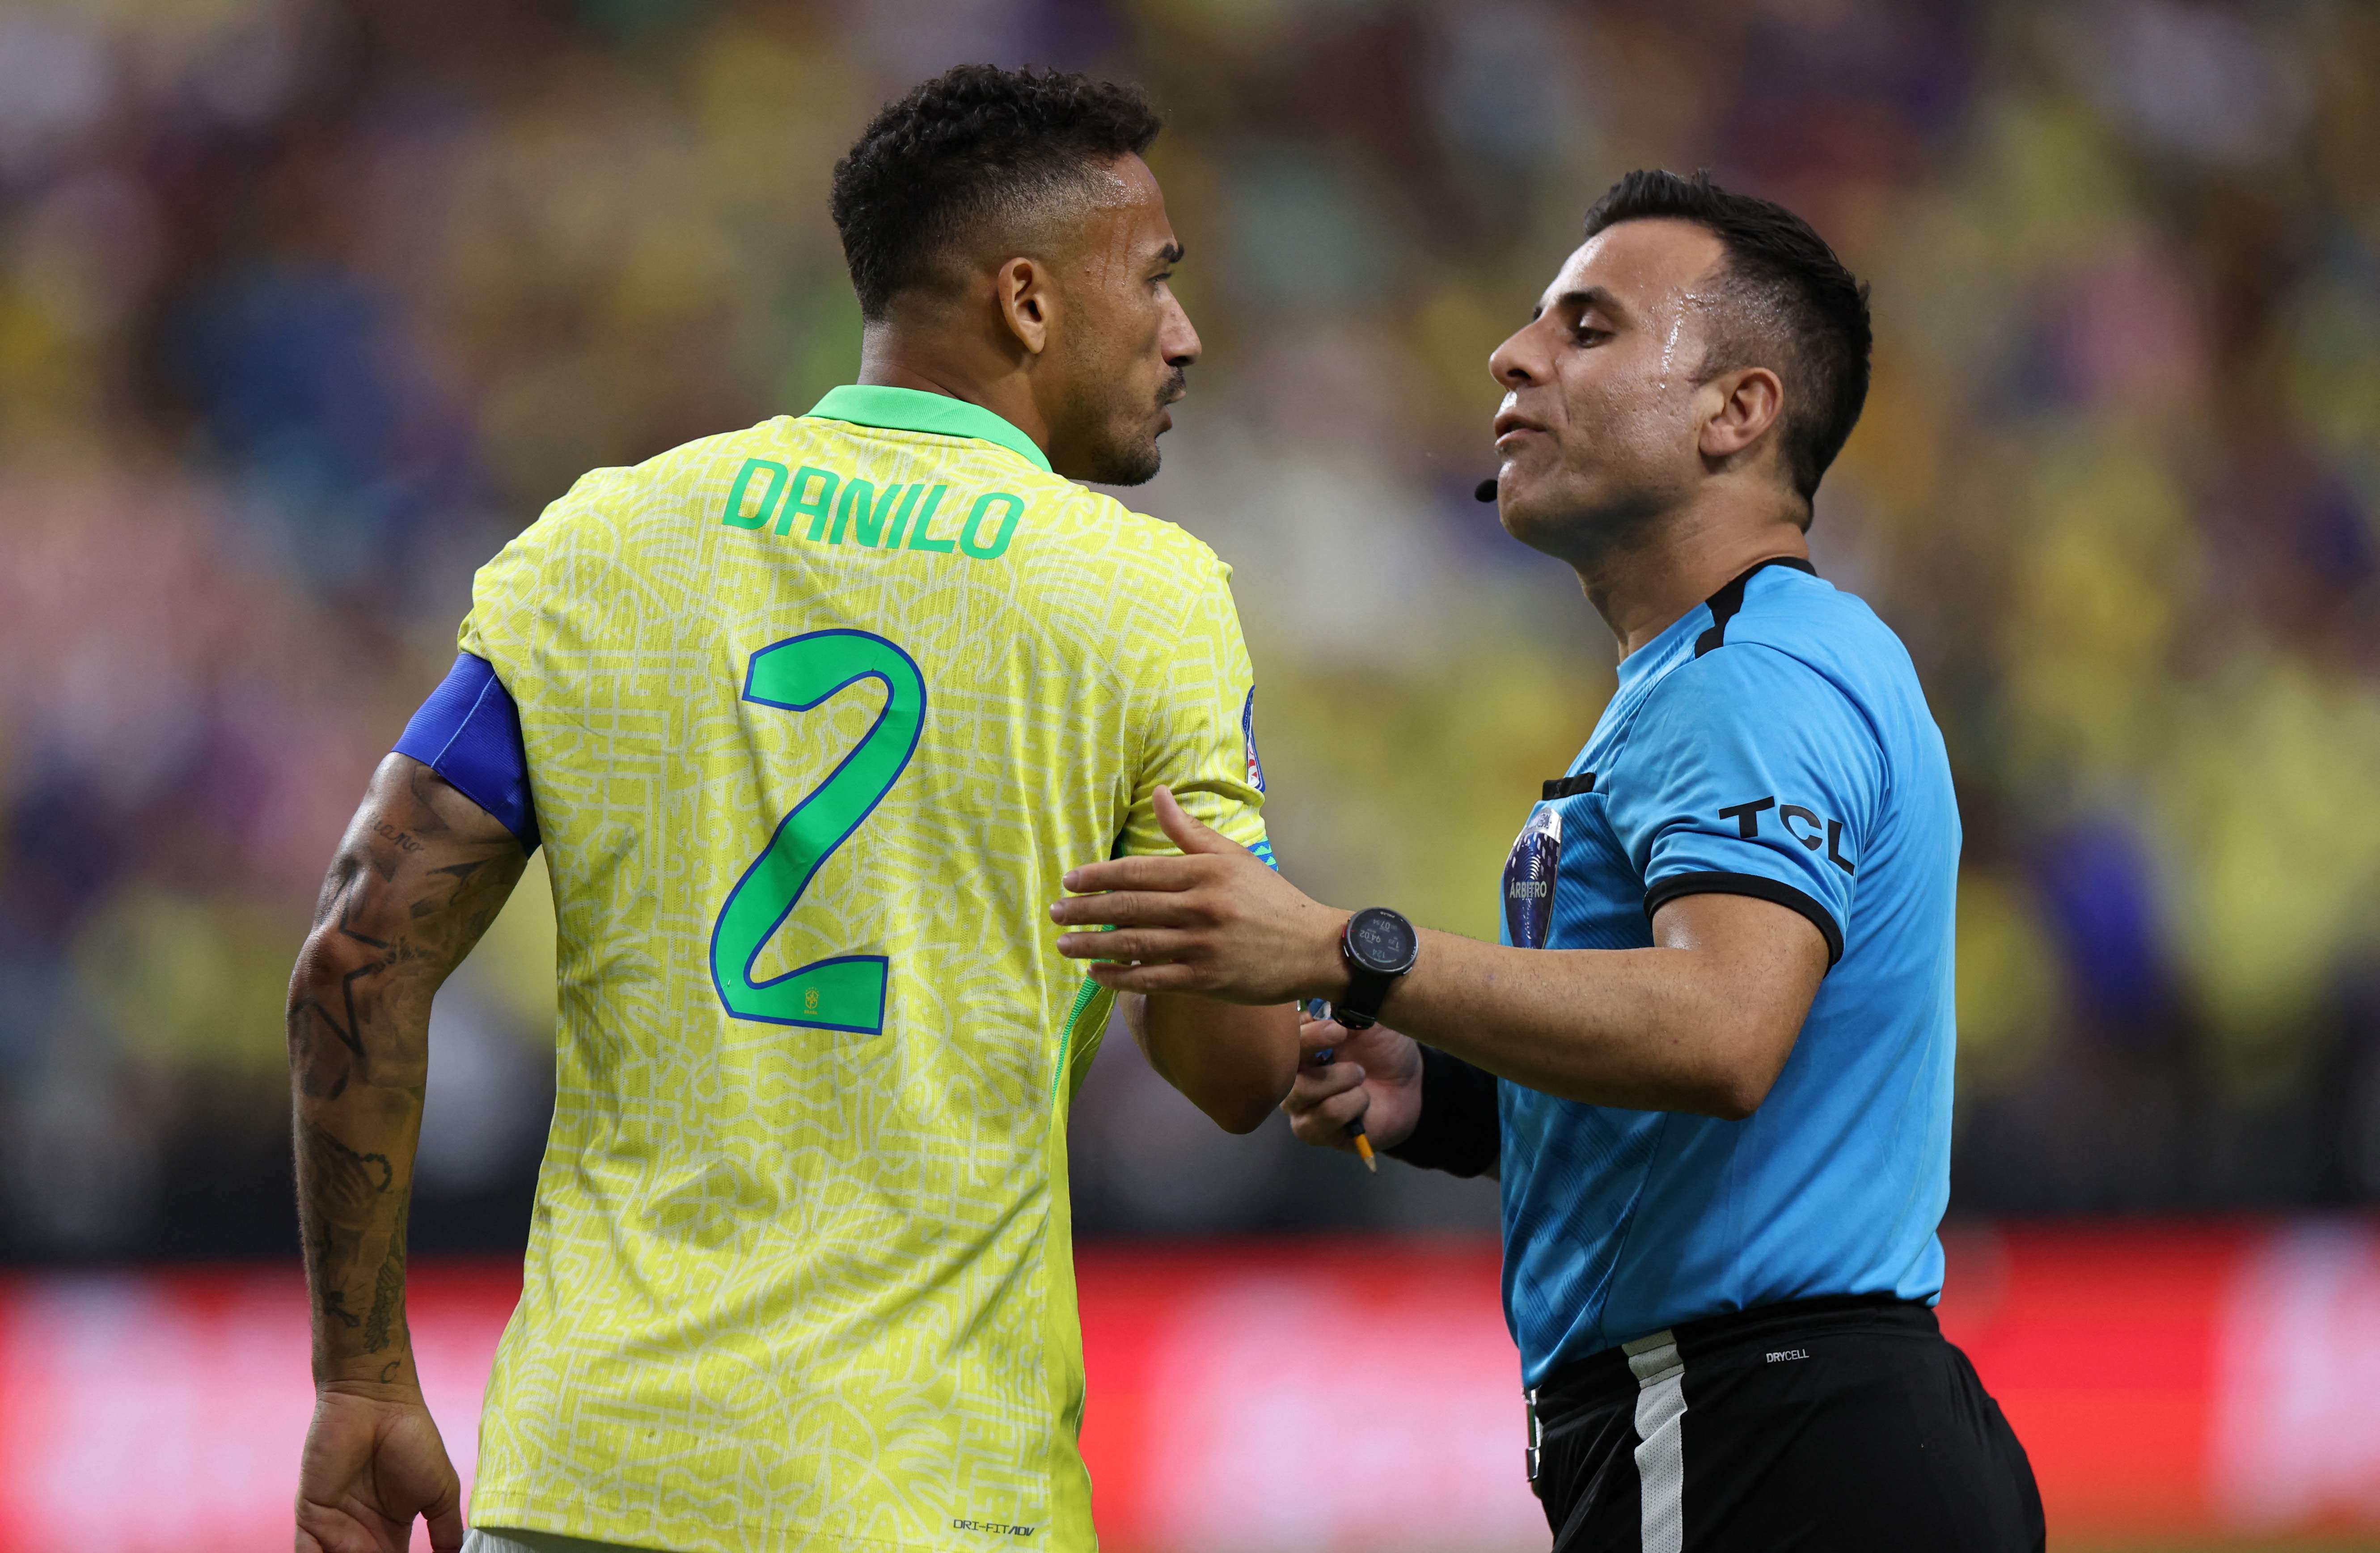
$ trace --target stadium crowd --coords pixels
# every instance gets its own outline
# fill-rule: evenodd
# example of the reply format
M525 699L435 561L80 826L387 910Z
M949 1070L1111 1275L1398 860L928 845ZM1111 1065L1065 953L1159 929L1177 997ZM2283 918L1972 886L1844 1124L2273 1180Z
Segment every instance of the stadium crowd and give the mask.
M0 1258L279 1253L292 1247L281 994L323 864L368 772L450 660L471 571L580 472L808 406L854 368L859 327L824 200L832 158L885 97L964 57L1101 69L1143 81L1171 118L1153 156L1190 253L1176 284L1207 341L1159 479L1129 499L1198 533L1236 565L1281 862L1322 898L1390 901L1428 925L1492 935L1498 867L1540 780L1560 771L1614 682L1562 568L1510 542L1469 491L1488 467L1487 358L1574 237L1586 200L1633 165L1695 166L1805 212L1874 288L1878 346L1867 417L1821 492L1812 542L1822 573L1869 600L1911 646L1952 750L1966 831L1960 924L1961 1110L1953 1213L2191 1210L2380 1201L2380 16L2348 0L1898 6L1880 0L1033 0L351 5L319 0L0 2ZM1116 1038L1076 1104L1075 1186L1087 1234L1490 1222L1493 1190L1297 1149L1278 1121L1249 1140L1218 1134ZM415 1240L419 1250L516 1246L546 1117L552 917L533 880L439 1005Z

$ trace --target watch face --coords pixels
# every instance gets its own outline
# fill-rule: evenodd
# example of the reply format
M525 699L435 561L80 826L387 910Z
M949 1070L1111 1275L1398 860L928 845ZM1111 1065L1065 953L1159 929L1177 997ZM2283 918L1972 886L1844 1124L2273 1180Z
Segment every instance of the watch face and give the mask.
M1354 957L1365 969L1385 975L1400 974L1409 968L1417 952L1417 936L1411 924L1397 912L1376 906L1358 913L1348 927L1347 941Z

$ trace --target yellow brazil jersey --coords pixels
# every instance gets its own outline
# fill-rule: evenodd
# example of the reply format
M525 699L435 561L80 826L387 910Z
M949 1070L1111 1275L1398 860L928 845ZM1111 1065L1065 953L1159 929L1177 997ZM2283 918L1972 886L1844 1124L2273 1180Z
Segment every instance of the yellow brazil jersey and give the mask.
M1066 1189L1065 1115L1110 1005L1056 950L1046 909L1066 867L1119 852L1170 851L1150 807L1158 783L1238 842L1264 849L1248 665L1222 564L1196 539L1056 477L1031 441L983 408L913 390L841 387L814 409L586 477L479 574L461 646L491 662L517 706L560 926L557 1096L518 1306L497 1353L484 1414L473 1522L673 1550L1092 1548L1088 1481L1076 1447L1083 1388Z

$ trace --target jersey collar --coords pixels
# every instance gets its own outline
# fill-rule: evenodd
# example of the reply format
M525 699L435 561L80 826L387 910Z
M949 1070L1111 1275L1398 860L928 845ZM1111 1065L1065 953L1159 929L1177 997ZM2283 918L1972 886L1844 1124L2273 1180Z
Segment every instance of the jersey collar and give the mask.
M1649 678L1657 678L1682 658L1693 637L1700 606L1668 625L1651 640L1621 661L1618 667L1619 690L1629 691Z
M812 418L833 419L864 426L986 441L1018 454L1046 473L1053 471L1045 454L1031 439L1004 419L984 407L945 394L894 386L845 384L832 389L808 414Z
M1644 646L1621 661L1618 672L1620 687L1624 690L1649 676L1661 673L1685 654L1689 640L1693 657L1723 644L1726 624L1741 612L1749 583L1760 571L1771 566L1783 566L1816 576L1815 566L1803 557L1779 556L1758 561L1694 609L1689 610ZM1697 612L1706 606L1710 610L1706 625Z

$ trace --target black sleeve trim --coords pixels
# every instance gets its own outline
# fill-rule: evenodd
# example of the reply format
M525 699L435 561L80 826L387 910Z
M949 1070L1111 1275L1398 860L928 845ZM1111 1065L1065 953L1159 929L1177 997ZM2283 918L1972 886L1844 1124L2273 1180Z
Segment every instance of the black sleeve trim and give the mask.
M1681 897L1705 893L1735 894L1768 901L1801 913L1817 928L1828 944L1829 967L1840 961L1844 951L1844 936L1831 913L1817 900L1795 887L1761 876L1738 872L1708 871L1668 876L1655 882L1646 892L1644 908L1648 921L1662 906Z
M1463 1177L1474 1177L1495 1171L1500 1160L1500 1118L1495 1076L1427 1046L1422 1046L1422 1106L1414 1131L1402 1144L1383 1151L1406 1163Z
M1542 789L1542 801L1552 801L1593 792L1596 782L1596 772L1588 771L1545 781Z

